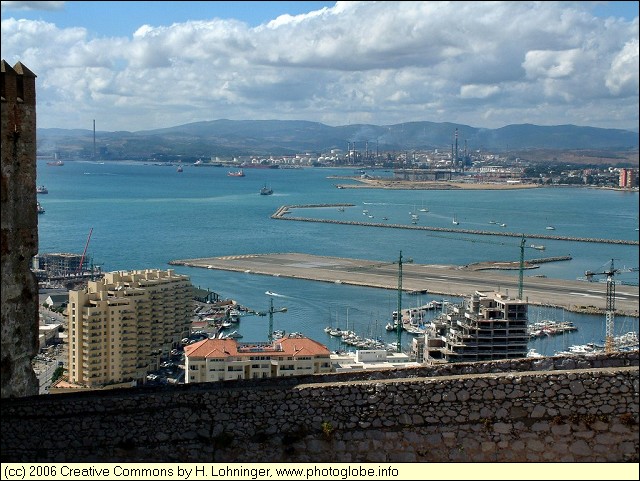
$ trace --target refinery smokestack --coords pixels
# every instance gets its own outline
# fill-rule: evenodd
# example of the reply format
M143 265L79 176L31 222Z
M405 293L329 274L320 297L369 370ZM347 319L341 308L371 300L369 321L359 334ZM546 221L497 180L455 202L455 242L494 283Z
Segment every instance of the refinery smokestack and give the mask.
M456 127L455 132L455 167L459 166L458 165L458 158L459 160L458 153L458 130Z

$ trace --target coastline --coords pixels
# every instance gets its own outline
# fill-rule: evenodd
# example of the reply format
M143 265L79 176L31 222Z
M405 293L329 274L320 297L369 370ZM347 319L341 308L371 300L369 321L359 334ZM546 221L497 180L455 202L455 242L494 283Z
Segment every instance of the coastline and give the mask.
M476 183L464 182L442 181L415 181L391 179L377 179L353 177L335 177L328 177L333 178L348 179L357 181L361 184L335 184L338 189L357 189L370 188L385 189L408 190L513 190L538 188L542 186L535 184L509 183Z

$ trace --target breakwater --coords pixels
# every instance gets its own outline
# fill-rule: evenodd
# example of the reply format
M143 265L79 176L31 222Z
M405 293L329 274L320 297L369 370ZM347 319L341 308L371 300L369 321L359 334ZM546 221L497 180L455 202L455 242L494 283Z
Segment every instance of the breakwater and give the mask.
M351 225L386 228L404 229L424 231L494 236L525 238L545 239L576 242L584 242L614 244L625 245L640 245L638 241L633 240L594 238L563 236L548 234L534 234L510 232L502 232L455 228L447 228L427 226L373 222L351 221L292 216L288 215L295 209L338 207L351 207L356 206L353 204L302 204L298 205L284 205L278 208L271 216L272 219L306 222L311 222L332 224Z

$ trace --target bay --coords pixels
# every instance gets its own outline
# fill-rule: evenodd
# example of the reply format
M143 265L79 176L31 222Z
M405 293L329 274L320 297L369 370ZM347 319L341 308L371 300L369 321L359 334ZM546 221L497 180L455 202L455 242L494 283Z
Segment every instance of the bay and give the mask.
M228 177L226 168L185 166L181 173L175 167L132 162L104 162L66 161L64 166L56 167L37 161L37 184L47 186L49 193L38 197L47 212L39 216L39 252L82 252L92 230L86 256L106 271L172 267L179 273L188 275L195 286L212 290L256 311L268 311L270 299L264 292L275 291L274 308L287 307L287 312L273 314L274 329L300 332L337 350L340 346L322 330L328 325L348 327L360 334L395 342L395 334L383 330L397 304L397 291L168 265L174 259L287 252L368 259L376 263L397 261L400 254L416 263L462 265L474 262L519 260L520 246L518 237L480 236L358 226L273 220L270 216L282 205L354 203L342 213L333 206L304 212L307 217L360 221L410 224L412 211L425 207L429 212L419 212L419 225L451 228L453 215L459 222L456 228L548 235L547 226L553 225L558 236L638 240L638 193L586 188L550 187L512 191L337 189L336 184L349 182L332 176L358 176L360 171L345 168L245 169L245 177ZM571 255L571 261L544 264L538 269L525 272L524 295L526 291L526 276L537 275L574 280L589 270L598 272L606 269L613 258L616 267L638 267L638 246L531 239L526 243L545 244L545 251L526 249L525 258ZM548 356L570 345L604 341L604 317L531 306L529 319L572 320L579 329L564 336L532 340L531 347ZM268 316L246 316L238 326L244 341L267 340ZM638 331L638 318L616 316L615 333ZM443 297L402 295L402 306L409 307ZM616 280L638 283L638 273L621 273ZM273 195L261 196L258 191L266 184L274 189ZM606 300L594 298L589 303L603 307ZM375 171L370 174L392 176L391 172ZM404 345L412 336L403 334Z

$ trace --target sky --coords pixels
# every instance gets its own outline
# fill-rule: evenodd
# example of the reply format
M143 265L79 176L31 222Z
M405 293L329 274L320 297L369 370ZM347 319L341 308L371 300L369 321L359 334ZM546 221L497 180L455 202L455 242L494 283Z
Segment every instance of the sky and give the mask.
M387 125L417 121L450 122L481 128L499 128L509 124L574 125L639 131L639 51L638 2L511 1L507 2L366 1L326 2L315 1L91 2L1 1L1 57L12 67L19 61L36 74L38 128L92 129L94 120L98 131L140 131L219 119L246 120L308 120L333 126L355 124Z

